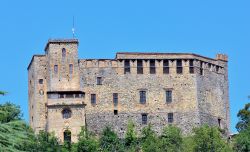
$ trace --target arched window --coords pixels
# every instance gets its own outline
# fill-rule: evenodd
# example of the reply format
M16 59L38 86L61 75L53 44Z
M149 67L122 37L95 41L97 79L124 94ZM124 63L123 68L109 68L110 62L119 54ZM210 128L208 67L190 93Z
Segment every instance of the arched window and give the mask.
M62 56L63 58L66 57L66 49L64 47L62 50Z
M64 133L64 142L72 143L71 142L71 132L69 130L65 130Z
M66 119L71 118L71 110L68 108L64 108L66 109L63 109L62 113L63 119Z

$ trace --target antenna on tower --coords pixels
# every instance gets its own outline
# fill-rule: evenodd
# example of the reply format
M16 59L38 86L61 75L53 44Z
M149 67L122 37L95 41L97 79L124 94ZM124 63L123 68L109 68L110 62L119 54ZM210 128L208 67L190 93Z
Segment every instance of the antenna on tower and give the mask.
M75 24L74 15L73 18L73 25L72 30L73 38L75 38Z

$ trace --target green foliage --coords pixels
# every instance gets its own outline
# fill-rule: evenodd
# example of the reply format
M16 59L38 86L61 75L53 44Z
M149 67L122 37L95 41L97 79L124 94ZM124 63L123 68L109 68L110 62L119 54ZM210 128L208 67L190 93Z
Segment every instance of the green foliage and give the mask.
M22 117L20 107L14 104L8 102L4 104L0 104L0 123L7 123L12 121L21 120L21 115Z
M250 124L247 128L242 131L235 137L234 144L234 150L237 152L250 152Z
M226 152L231 151L230 147L228 145L225 141L221 136L219 131L218 128L214 127L209 127L208 125L204 125L203 127L197 128L194 129L194 134L193 138L194 142L194 151L197 152L206 152L210 151L215 152Z
M250 124L250 103L249 103L245 105L244 109L242 109L238 112L237 117L239 117L240 121L237 123L236 127L239 132L246 129Z
M8 92L0 91L0 95L6 95L7 93Z
M128 147L132 145L135 145L137 141L137 135L135 130L135 126L133 122L130 120L129 121L127 126L127 130L125 136L125 143L127 147L128 145Z
M183 151L182 148L183 141L181 133L181 130L178 128L174 126L171 125L166 127L163 130L163 132L161 138L161 149L162 151L171 152L179 152Z
M100 138L100 146L102 150L106 152L107 150L107 152L112 151L118 151L120 145L119 144L119 140L117 134L113 131L112 130L108 125L106 128L105 127Z
M79 140L77 144L76 145L76 151L79 152L94 152L98 151L99 144L97 139L89 132L87 130L85 127L82 127L81 131L79 135Z
M158 152L162 151L160 150L160 146L161 144L159 139L156 134L152 129L152 125L150 123L149 125L143 128L142 133L142 148L143 152Z

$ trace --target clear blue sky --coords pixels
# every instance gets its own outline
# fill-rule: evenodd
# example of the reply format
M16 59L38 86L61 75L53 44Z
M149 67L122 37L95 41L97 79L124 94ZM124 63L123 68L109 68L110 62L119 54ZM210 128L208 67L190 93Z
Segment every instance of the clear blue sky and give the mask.
M231 130L235 132L235 125L238 120L236 116L239 109L243 108L244 104L250 102L247 98L250 92L250 0L212 0L206 1L196 0L156 0L152 1L146 0L93 0L89 1L83 0L44 0L40 1L28 0L1 0L0 7L0 40L1 48L0 62L1 66L0 85L0 90L4 90L9 92L8 96L0 98L0 102L11 101L20 105L24 114L24 118L28 121L28 114L27 67L31 59L34 54L43 54L45 45L49 38L71 38L72 19L75 15L76 23L76 35L80 42L79 53L79 58L114 58L117 51L184 52L191 52L210 57L214 57L218 53L225 53L229 55L230 105L231 103Z

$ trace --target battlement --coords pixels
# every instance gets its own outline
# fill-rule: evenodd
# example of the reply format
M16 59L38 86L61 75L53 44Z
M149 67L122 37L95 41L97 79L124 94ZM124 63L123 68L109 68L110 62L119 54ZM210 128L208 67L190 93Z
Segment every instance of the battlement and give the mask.
M217 54L216 57L217 60L222 60L220 61L228 62L228 56L224 54Z

